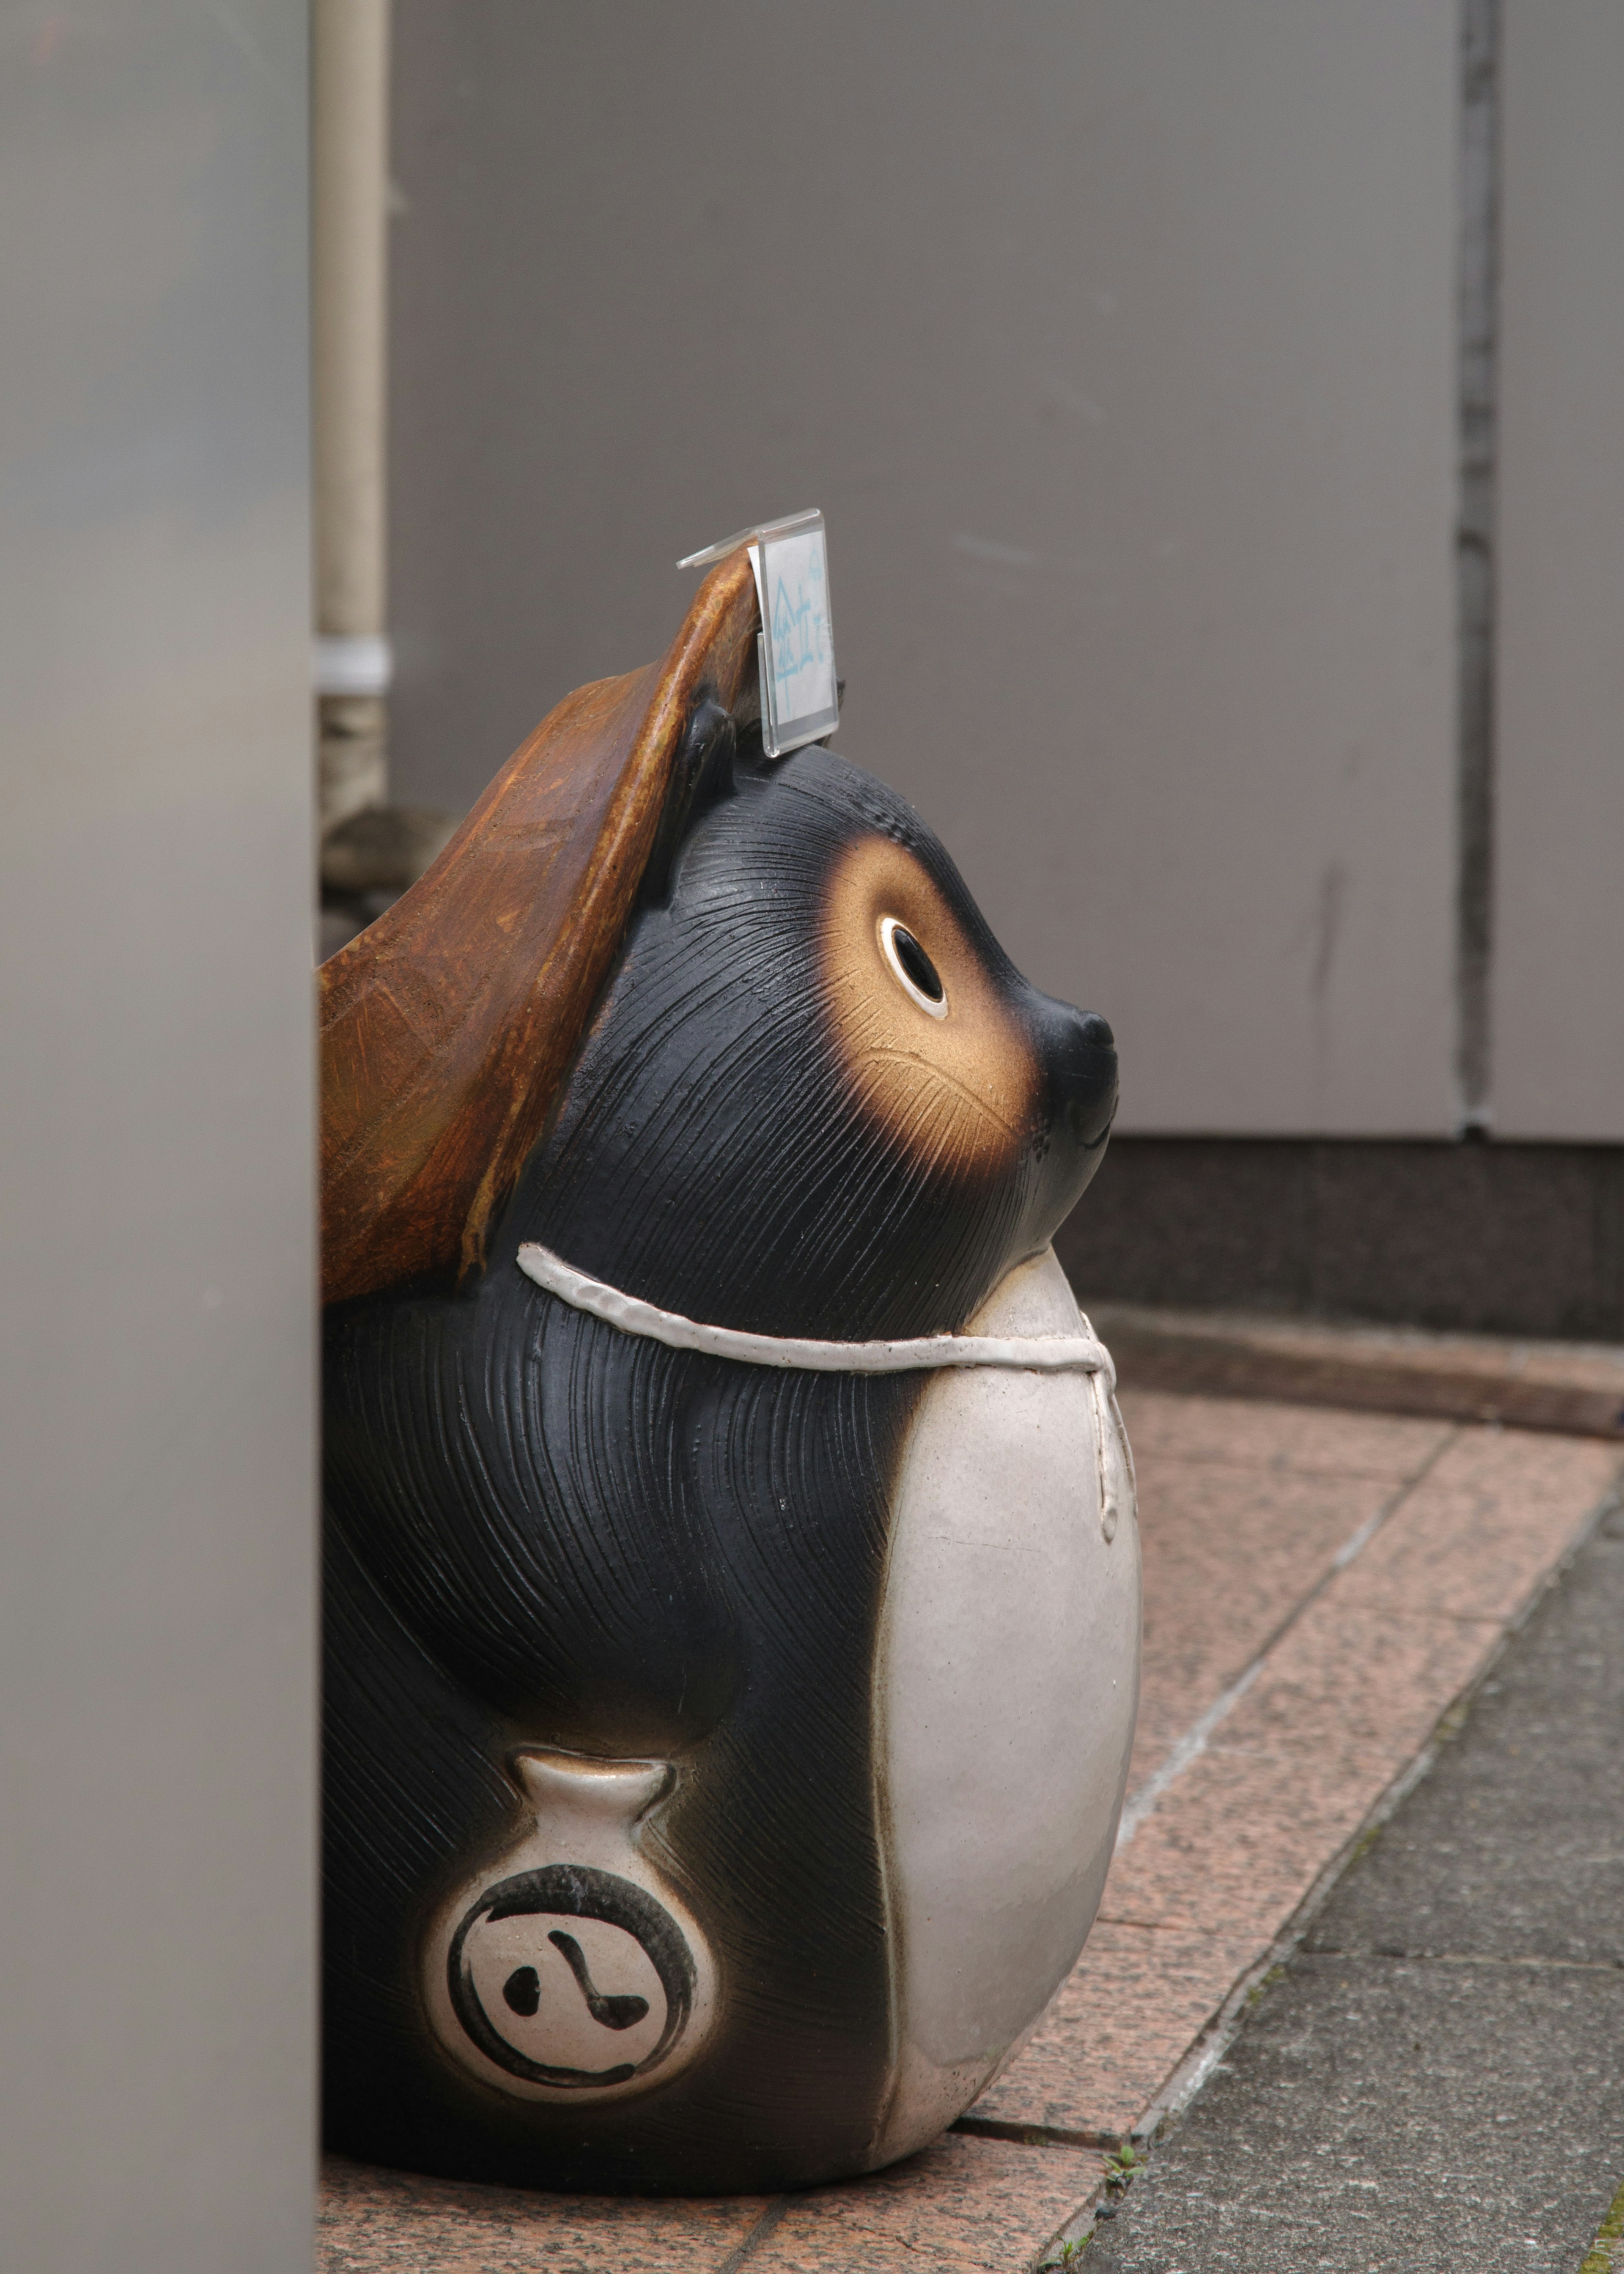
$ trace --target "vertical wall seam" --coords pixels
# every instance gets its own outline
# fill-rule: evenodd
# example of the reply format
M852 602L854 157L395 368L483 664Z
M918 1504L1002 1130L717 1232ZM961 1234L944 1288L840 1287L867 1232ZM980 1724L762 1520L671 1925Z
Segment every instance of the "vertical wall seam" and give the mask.
M1460 34L1459 267L1457 287L1458 501L1455 550L1458 661L1456 802L1457 850L1455 908L1456 1134L1486 1136L1492 1127L1491 989L1493 923L1496 618L1496 509L1500 192L1500 0L1462 0Z

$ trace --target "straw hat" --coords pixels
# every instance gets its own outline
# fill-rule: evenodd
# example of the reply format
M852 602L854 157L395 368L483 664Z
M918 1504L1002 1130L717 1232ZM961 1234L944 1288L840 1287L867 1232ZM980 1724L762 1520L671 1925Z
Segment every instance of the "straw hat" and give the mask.
M741 547L710 571L663 662L579 689L562 701L507 764L437 860L415 885L320 969L321 1163L324 1301L358 1298L428 1273L479 1268L490 1224L545 1126L598 995L614 962L644 874L686 725L707 698L733 712L754 681L757 604L748 552Z

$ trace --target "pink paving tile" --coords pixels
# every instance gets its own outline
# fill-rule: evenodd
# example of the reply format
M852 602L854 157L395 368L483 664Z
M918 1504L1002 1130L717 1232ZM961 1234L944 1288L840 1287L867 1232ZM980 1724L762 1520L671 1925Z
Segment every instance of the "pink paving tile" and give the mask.
M1620 1473L1620 1456L1617 1445L1510 1429L1464 1429L1344 1577L1350 1600L1400 1609L1436 1612L1463 1618L1504 1620L1512 1616L1560 1555Z
M1172 1745L1244 1670L1271 1635L1329 1570L1336 1552L1387 1502L1394 1487L1374 1479L1282 1474L1257 1468L1204 1468L1150 1456L1139 1465L1145 1599L1144 1656L1140 1713L1131 1782L1136 1789Z
M455 2183L334 2158L324 2165L317 2235L315 2274L714 2274L758 2222L770 2199L641 2199L553 2195Z
M1267 1401L1240 1400L1125 1389L1119 1398L1137 1460L1150 1456L1210 1465L1261 1467L1297 1473L1364 1476L1397 1485L1418 1475L1451 1433L1451 1422L1352 1412Z
M974 2270L974 2274L1021 2274L1046 2242L1083 2206L1103 2178L1103 2158L1093 2150L949 2135L920 2155L871 2179L787 2197L771 2228L749 2250L744 2264L754 2274L917 2274L929 2266Z
M1356 1597L1347 1573L1332 1585L1271 1653L1257 1682L1214 1734L1210 1749L1220 1757L1284 1758L1323 1793L1350 1788L1364 1811L1425 1745L1444 1711L1477 1674L1502 1632L1498 1623L1396 1613Z
M1269 1935L1307 1892L1325 1864L1352 1834L1376 1793L1368 1776L1307 1774L1301 1762L1283 1757L1225 1753L1214 1749L1197 1758L1114 1861L1103 1905L1110 1917L1242 1939Z
M1241 1977L1262 1954L1269 1940L1152 1928L1102 1917L1094 1927L1085 1953L1034 2038L1008 2072L974 2105L974 2117L1086 2134L1125 2135Z

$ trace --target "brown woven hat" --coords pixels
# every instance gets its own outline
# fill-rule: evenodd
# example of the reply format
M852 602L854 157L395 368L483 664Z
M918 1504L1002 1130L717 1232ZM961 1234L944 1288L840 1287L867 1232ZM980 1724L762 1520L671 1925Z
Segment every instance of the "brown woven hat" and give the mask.
M617 954L653 844L676 753L695 706L708 697L733 711L754 674L757 604L748 551L741 548L710 573L664 662L579 689L558 705L504 767L423 878L320 970L323 1299L342 1301L439 1269L467 1270L482 1263L488 1225L542 1130L592 1005Z

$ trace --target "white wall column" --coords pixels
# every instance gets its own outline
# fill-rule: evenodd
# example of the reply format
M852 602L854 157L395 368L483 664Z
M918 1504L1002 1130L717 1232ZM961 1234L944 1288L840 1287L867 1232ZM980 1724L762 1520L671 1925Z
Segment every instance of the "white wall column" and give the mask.
M7 15L0 84L0 293L8 346L0 411L0 2261L20 2274L308 2274L314 2133L314 1319L306 21L300 0L60 0Z

